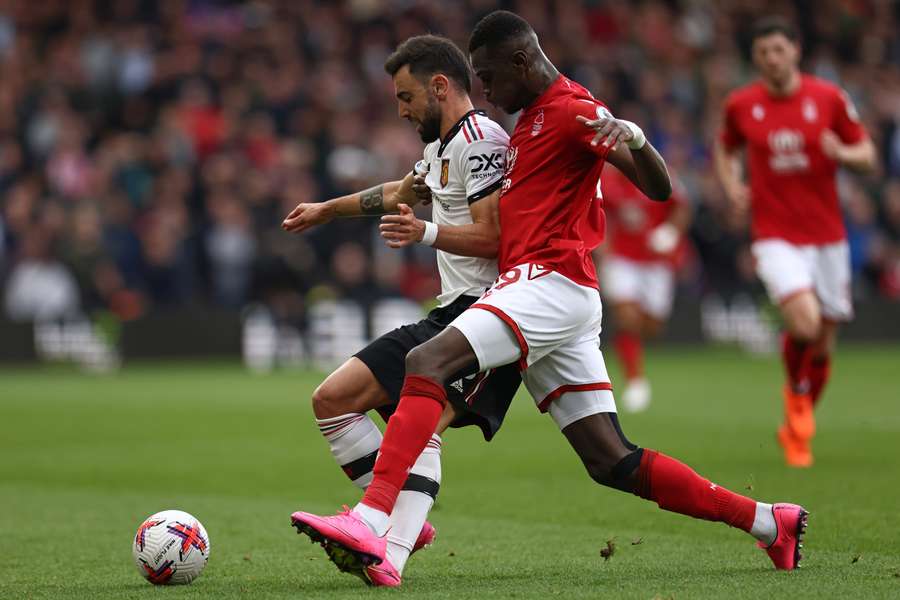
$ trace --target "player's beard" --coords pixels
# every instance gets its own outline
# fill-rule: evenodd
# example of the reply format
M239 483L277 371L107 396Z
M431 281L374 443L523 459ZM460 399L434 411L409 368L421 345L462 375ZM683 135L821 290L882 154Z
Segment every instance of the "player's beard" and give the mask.
M441 114L439 106L435 98L429 97L424 117L420 122L421 129L420 136L423 142L430 143L438 139L440 135L440 130Z

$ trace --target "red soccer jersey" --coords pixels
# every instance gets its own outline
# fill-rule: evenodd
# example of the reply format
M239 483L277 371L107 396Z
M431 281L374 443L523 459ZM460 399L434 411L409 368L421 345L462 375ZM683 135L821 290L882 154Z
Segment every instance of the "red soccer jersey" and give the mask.
M580 85L561 75L549 88L521 113L510 141L499 211L501 234L498 261L501 272L527 262L538 263L553 269L579 284L598 287L591 251L603 241L605 225L601 202L597 201L599 177L608 151L602 144L590 146L594 131L576 120L577 114L592 119L609 111Z
M683 239L671 253L664 255L658 254L651 249L649 242L650 235L655 228L669 219L673 210L685 202L679 186L673 185L673 193L669 200L663 202L653 201L648 198L624 175L618 169L608 168L603 171L601 182L603 205L608 225L608 246L611 254L639 262L667 262L674 265L683 254L684 244Z
M839 206L835 181L837 163L825 156L821 148L820 137L825 129L833 130L844 143L855 143L863 140L866 134L848 97L841 89L828 82L812 76L802 75L799 90L787 97L772 97L762 82L755 82L733 92L726 101L722 143L728 150L746 144L750 177L753 239L778 238L797 244L826 244L844 239L845 231Z

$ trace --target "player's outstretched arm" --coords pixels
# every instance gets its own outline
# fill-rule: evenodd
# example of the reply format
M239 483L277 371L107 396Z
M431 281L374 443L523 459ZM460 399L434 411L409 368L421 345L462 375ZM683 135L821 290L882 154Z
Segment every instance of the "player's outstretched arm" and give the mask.
M595 131L591 146L601 145L610 148L605 159L620 170L651 200L665 201L671 196L672 188L665 162L661 156L645 137L642 130L635 124L625 120L615 118L606 109L598 109L596 120L579 115L575 118L585 126Z
M378 216L397 211L400 204L414 205L431 197L424 183L424 178L410 173L402 180L383 183L365 190L319 203L301 203L289 213L282 223L282 228L289 232L298 233L305 231L315 226L325 224L338 217Z
M418 243L423 243L452 254L485 258L496 258L499 246L499 201L500 189L469 205L473 223L464 225L439 225L416 218L411 209L402 203L399 207L400 214L382 216L381 233L390 248L399 248Z

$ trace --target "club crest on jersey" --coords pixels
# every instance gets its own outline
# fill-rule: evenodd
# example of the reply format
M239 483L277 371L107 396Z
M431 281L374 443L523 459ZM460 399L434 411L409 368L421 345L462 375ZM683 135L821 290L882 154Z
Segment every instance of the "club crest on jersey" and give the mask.
M531 132L531 136L537 136L540 132L543 126L544 122L544 111L540 110L533 123Z
M751 116L757 121L762 121L765 116L765 110L761 104L754 104L751 110Z
M446 186L448 182L449 178L449 173L450 159L442 159L441 164L440 183L442 188Z
M805 121L812 123L816 121L818 117L818 112L817 107L815 103L812 99L808 98L804 98L802 105L802 115Z

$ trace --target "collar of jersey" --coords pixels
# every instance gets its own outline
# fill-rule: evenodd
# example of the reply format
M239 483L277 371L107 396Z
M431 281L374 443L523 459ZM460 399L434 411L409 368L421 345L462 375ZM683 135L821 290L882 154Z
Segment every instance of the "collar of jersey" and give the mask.
M474 109L465 113L449 130L446 135L441 141L437 154L438 157L441 157L444 150L449 143L459 131L466 120L473 114L488 115L484 110Z

